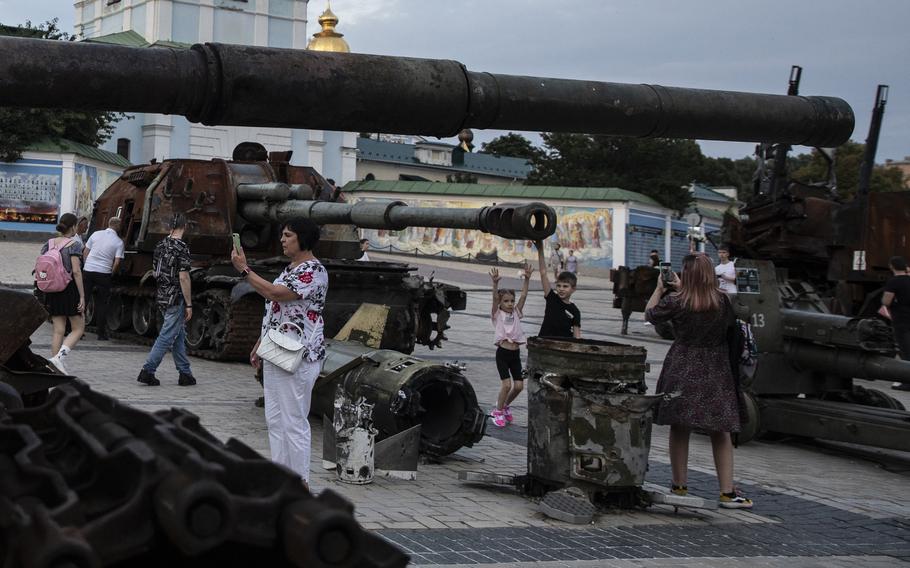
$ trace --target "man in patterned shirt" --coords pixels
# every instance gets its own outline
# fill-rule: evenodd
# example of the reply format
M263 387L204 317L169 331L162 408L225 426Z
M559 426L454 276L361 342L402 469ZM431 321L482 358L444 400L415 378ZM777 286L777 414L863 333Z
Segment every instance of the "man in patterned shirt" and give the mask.
M195 385L196 381L192 374L186 348L185 323L192 318L191 286L189 275L191 264L189 247L182 239L186 229L187 219L183 213L175 213L172 220L170 235L156 245L153 258L153 268L157 284L156 303L164 315L164 320L158 336L137 380L149 386L156 386L161 383L154 375L167 351L171 351L179 376L178 383L181 387Z

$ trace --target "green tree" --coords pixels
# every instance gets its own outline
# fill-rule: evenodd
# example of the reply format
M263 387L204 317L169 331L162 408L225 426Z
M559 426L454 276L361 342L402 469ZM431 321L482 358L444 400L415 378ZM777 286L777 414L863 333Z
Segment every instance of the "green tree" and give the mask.
M669 208L683 210L690 204L691 197L686 186L694 180L715 185L732 185L738 180L726 167L703 155L697 143L691 140L649 139L557 133L544 133L543 137L546 150L545 155L534 162L535 168L528 180L528 185L555 185L597 187L617 187L648 195Z
M544 155L544 151L533 145L530 140L519 134L510 132L507 134L496 138L487 143L483 143L479 152L498 156L524 158L532 162Z
M13 162L21 158L22 152L32 144L43 139L57 140L66 139L92 146L100 146L112 136L115 122L127 116L122 113L98 111L78 111L59 109L28 109L0 107L0 161ZM65 41L72 41L76 38L58 28L57 18L34 27L29 20L22 26L16 27L0 26L0 34L42 38Z
M865 149L865 145L854 141L849 141L837 148L836 153L835 172L837 180L837 192L840 197L847 200L852 199L858 189L860 171L863 161ZM791 170L791 178L805 183L822 182L826 181L827 165L826 161L817 150L813 150L811 154L801 167ZM899 170L882 166L874 166L870 180L870 191L900 191L904 189L902 182L902 176Z

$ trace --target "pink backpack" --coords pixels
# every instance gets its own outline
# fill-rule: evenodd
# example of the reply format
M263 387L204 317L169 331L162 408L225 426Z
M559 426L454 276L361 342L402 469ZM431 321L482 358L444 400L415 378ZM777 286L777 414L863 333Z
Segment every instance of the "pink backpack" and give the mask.
M73 239L68 239L62 243L60 247L55 246L53 238L48 241L48 250L37 258L34 270L35 281L39 290L48 293L59 292L65 289L72 280L72 275L66 270L61 253L61 251L71 243Z

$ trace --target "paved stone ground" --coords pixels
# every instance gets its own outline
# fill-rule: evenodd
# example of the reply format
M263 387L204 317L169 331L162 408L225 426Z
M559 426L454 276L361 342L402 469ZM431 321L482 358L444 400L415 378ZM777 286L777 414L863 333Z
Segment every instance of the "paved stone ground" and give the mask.
M472 448L465 448L442 460L421 464L417 482L379 479L369 486L349 486L335 482L333 473L321 469L321 424L313 420L313 490L331 487L355 503L360 522L411 552L414 565L574 568L582 567L861 566L890 566L910 560L909 454L793 440L749 443L736 451L736 483L757 502L753 511L675 511L670 507L601 513L590 526L577 527L546 518L536 511L536 503L507 488L460 483L456 478L460 470L523 474L526 460L527 409L524 394L514 403L516 423L504 430L490 426L489 435ZM267 434L261 409L252 406L261 391L246 364L192 360L198 386L186 388L176 386L177 373L167 358L159 371L163 386L151 389L134 382L148 348L117 341L99 343L89 333L67 360L72 371L95 388L148 411L179 405L199 415L204 426L222 440L233 436L268 456ZM488 317L489 297L487 267L437 261L421 261L419 272L468 289L468 309L452 316L448 342L442 350L417 349L416 356L436 361L458 360L467 364L466 372L484 408L492 404L498 389ZM610 284L601 278L583 276L575 298L582 312L584 337L645 345L651 367L647 380L652 389L669 344L637 319L630 325L631 336L618 335L619 313L611 307ZM27 284L38 245L0 241L0 283ZM690 487L695 494L714 500L717 491L708 439L695 435L691 444ZM648 482L660 486L669 484L666 427L654 427ZM526 331L533 334L540 322L544 302L539 290L532 290L526 309ZM44 325L32 337L35 352L49 355L50 328ZM889 391L910 406L910 394ZM517 278L506 285L518 286Z

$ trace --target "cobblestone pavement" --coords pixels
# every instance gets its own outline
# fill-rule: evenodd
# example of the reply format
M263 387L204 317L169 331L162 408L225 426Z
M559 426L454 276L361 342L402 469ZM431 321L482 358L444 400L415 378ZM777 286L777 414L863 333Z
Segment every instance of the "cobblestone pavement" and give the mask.
M675 511L670 507L602 513L591 525L577 527L546 518L536 510L536 503L507 488L461 483L456 479L460 471L524 474L527 409L524 394L514 404L516 423L502 430L490 425L489 435L473 447L463 449L446 458L421 464L416 482L379 478L367 486L348 486L335 481L333 473L321 469L321 423L313 419L313 490L331 487L356 504L358 521L411 552L414 565L558 568L600 567L843 566L890 566L910 560L909 454L802 441L752 442L736 451L736 484L757 503L752 511ZM94 387L146 411L179 406L196 413L211 433L224 440L232 436L268 456L267 434L262 412L252 404L261 392L247 365L192 359L198 386L178 388L176 371L167 357L159 370L160 387L144 387L134 381L149 348L118 341L99 343L90 332L67 359L70 370ZM467 375L485 408L492 404L498 390L488 313L490 300L485 266L421 261L420 273L463 286L468 291L468 309L452 316L449 340L441 351L419 348L415 355L439 362L457 360L467 364ZM575 298L581 310L584 337L638 344L647 348L651 371L646 378L653 389L668 345L638 318L631 323L629 336L618 335L620 313L612 308L608 281L584 276ZM690 460L690 491L709 499L717 498L710 445L704 436L693 436ZM36 244L1 242L0 283L27 284L36 252ZM654 426L648 482L662 487L669 483L666 427ZM539 325L544 304L537 285L527 303L526 331L533 335ZM32 336L34 351L49 356L50 329L46 324ZM887 391L910 406L910 393ZM506 272L510 287L519 282Z

